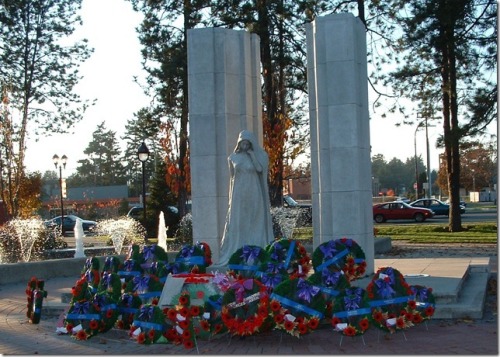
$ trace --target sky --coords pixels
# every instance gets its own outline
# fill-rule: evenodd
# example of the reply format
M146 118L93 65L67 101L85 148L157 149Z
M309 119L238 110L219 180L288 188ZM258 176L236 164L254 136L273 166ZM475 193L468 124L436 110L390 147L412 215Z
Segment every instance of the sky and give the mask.
M25 163L28 171L39 171L43 173L48 170L55 170L52 160L53 154L68 156L68 161L62 176L66 177L77 171L78 161L86 157L83 152L92 138L92 134L103 120L107 129L116 131L118 142L124 133L125 124L141 108L148 105L148 99L143 93L141 88L133 80L133 76L146 77L141 65L140 46L135 29L142 20L142 15L133 11L130 3L123 0L83 0L81 16L84 23L75 35L87 38L90 46L94 48L94 53L81 67L80 72L84 77L75 89L83 98L90 99L97 98L97 103L86 111L82 120L72 128L73 134L61 134L39 138L37 143L32 137L27 143L26 159ZM426 149L425 130L421 129L414 133L420 119L415 118L415 125L396 127L397 119L381 118L382 110L376 113L371 113L370 126L372 152L371 156L382 154L388 162L395 157L403 161L414 156L415 152L414 141L416 137L417 155L421 155L426 164ZM435 142L442 131L442 123L429 128L430 167L437 170L439 153L435 146Z

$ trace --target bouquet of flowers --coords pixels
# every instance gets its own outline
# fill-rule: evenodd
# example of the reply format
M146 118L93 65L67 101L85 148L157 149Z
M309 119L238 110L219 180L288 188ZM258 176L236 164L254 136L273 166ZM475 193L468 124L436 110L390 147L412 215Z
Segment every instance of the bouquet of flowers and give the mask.
M44 280L40 280L33 276L28 283L26 288L27 302L27 316L30 320L31 323L36 324L40 322L41 315L41 311L43 304L43 298L47 297L47 293L44 289Z
M366 258L364 252L355 240L346 238L345 237L335 241L344 245L348 250L342 270L349 281L352 281L360 278L364 276L366 271Z
M370 326L369 318L371 313L368 296L364 289L358 287L346 288L339 296L338 294L333 303L333 307L331 323L335 331L337 331L347 336L354 336L363 334Z
M281 329L292 335L297 337L317 329L320 321L324 316L326 303L324 297L320 292L320 288L314 285L302 278L290 279L283 282L276 287L270 296L271 300L271 312L277 329Z
M250 335L270 329L273 326L272 321L269 317L269 298L266 287L261 284L258 280L252 279L238 279L230 286L224 294L222 300L222 321L231 334L242 336Z
M203 314L203 306L191 305L190 295L186 293L181 295L178 300L178 304L171 308L165 308L164 313L167 317L167 321L171 323L172 327L167 330L165 334L166 339L177 345L182 344L186 349L190 349L194 347L196 343L196 336L208 331L206 329L200 322L200 318Z
M372 308L371 319L372 324L387 332L393 333L413 326L412 320L407 318L406 307L411 297L411 290L401 273L397 270L390 267L385 267L379 269L366 288L370 301L369 303Z
M407 319L411 320L414 324L418 324L424 321L430 319L434 315L435 307L435 298L432 292L432 288L428 288L424 286L417 285L410 286L411 293L411 297L406 308L407 314Z
M162 311L158 306L149 304L143 304L135 314L133 323L129 333L131 337L136 339L139 344L151 344L157 342L163 334L165 329L165 316Z
M86 278L82 277L75 285L72 289L72 296L71 305L64 320L64 326L66 327L66 331L79 340L85 340L97 334L100 327L99 322L101 318L99 311L96 310L95 306L92 302L94 294Z
M233 275L234 277L249 278L253 278L261 263L268 260L269 256L266 251L262 248L258 246L252 245L244 245L243 247L235 251L231 256L228 262L228 267L230 270L229 274Z

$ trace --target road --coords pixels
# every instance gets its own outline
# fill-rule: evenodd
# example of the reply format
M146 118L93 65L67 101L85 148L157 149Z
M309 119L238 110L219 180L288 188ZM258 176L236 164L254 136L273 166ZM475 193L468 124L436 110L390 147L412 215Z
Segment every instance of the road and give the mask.
M496 211L486 211L482 212L479 211L467 213L462 214L462 223L483 222L488 222L492 223L494 222L498 222L498 215ZM449 218L443 215L439 215L418 224L444 224L448 223ZM386 222L381 224L382 225L389 223L390 224L416 224L415 220L389 220ZM380 225L374 222L374 226Z

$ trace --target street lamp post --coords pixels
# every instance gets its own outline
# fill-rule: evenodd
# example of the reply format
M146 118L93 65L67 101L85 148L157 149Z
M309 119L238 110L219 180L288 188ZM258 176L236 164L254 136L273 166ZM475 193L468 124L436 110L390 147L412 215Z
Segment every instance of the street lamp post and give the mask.
M145 164L149 157L150 152L149 151L144 141L143 141L141 145L139 147L137 153L139 161L141 161L142 165L142 178L143 210L143 222L145 226L146 224L146 194L145 173Z
M428 128L427 117L425 118L426 138L426 144L427 164L427 171L428 193L427 198L431 198L432 194L432 188L430 172L430 150L429 145Z
M68 156L64 155L60 158L57 154L55 154L52 159L56 169L59 168L60 193L61 215L61 230L63 237L65 233L64 228L64 218L63 199L63 189L62 172L62 168L65 168L67 161L67 157Z
M414 137L414 151L415 171L415 185L416 185L415 189L416 199L420 198L418 196L418 167L417 148L416 135L418 130L422 125L422 124L426 123L426 120L422 120L417 126L415 130Z

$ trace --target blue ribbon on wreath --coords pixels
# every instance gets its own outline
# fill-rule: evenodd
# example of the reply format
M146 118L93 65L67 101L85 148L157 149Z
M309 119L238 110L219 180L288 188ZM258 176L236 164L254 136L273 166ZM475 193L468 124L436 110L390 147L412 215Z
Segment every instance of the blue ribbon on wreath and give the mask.
M180 262L172 262L174 263L170 263L166 264L166 269L168 273L177 274L181 272L182 272L182 267Z
M362 299L362 294L363 290L360 288L354 288L350 289L346 289L345 292L344 301L344 305L347 310L354 310L358 309Z
M111 270L113 267L113 263L115 258L111 256L112 257L107 256L104 263L104 270Z
M154 244L150 246L144 246L143 250L144 260L146 261L152 259L154 259L155 255L156 244Z
M387 279L378 279L374 281L374 283L378 289L377 291L378 295L384 299L390 298L394 296L396 292L393 288L391 282L386 280Z
M134 269L135 265L135 261L131 259L129 259L124 262L124 266L126 271L132 271Z
M106 288L110 288L111 286L112 275L109 273L108 272L104 272L102 275L102 283Z
M327 286L336 286L339 280L341 275L341 271L331 271L327 269L325 269L321 271L322 276L322 283Z
M324 315L322 313L302 304L296 302L292 300L276 294L272 293L270 296L270 298L278 301L283 305L293 309L297 311L302 311L312 316L316 316L321 319Z
M321 244L319 248L323 255L323 259L329 259L335 256L338 251L336 247L336 245L335 241L328 241L328 242L322 245Z
M204 265L205 263L205 258L202 256L190 256L188 257L178 257L175 262L182 263L189 265Z
M150 278L149 275L145 275L141 277L139 276L137 276L133 278L133 282L135 285L133 289L133 291L143 291L147 290L149 283Z
M258 268L258 266L239 265L237 264L228 264L228 268L232 270L237 270L252 271L256 271Z
M281 252L282 248L280 243L276 242L273 246L273 250L270 256L272 260L279 261L283 260L282 259Z
M333 264L343 257L348 254L349 250L347 249L345 249L330 259L324 262L317 267L316 266L315 270L320 271L332 264Z
M286 269L289 265L293 254L294 252L295 247L296 243L295 241L291 241L287 254L286 259L284 264Z
M284 264L281 262L268 262L266 266L267 266L266 271L264 272L269 273L276 274L285 269Z
M371 313L371 309L369 308L363 308L361 309L351 310L347 311L337 312L332 314L332 317L344 318L347 317L362 315L366 315Z
M133 323L134 326L141 327L149 329L152 329L160 331L164 331L165 329L165 325L161 325L163 324L149 322L141 321L134 320Z
M402 297L397 297L392 299L376 300L370 301L368 302L371 307L377 307L390 305L400 303L408 302L411 297L409 296L404 296Z
M253 288L253 279L247 279L242 282L238 281L237 281L231 285L231 288L235 290L235 293L236 299L238 303L243 301L244 297L245 290L252 290Z
M91 268L92 266L92 258L87 258L85 262L84 269L87 270Z
M100 309L107 304L107 300L106 296L99 294L93 297L92 303Z
M425 287L420 288L415 286L410 286L411 291L413 296L419 301L426 302L428 299L428 289Z
M143 320L141 321L149 321L152 319L154 311L154 306L150 305L146 305L146 306L141 307L139 313L139 318Z
M274 289L282 280L282 276L278 274L271 274L265 273L261 275L261 277L262 283L268 288Z
M131 294L125 293L121 295L121 303L126 306L131 306L133 302L133 296Z
M181 257L185 258L190 257L194 254L195 250L195 246L185 245L181 248L180 253L180 257Z
M73 308L73 312L77 313L78 314L87 314L88 311L91 304L87 301L84 302L75 302Z
M239 258L243 258L246 263L249 264L254 264L261 252L261 248L259 247L253 247L246 245L245 244L242 248L242 253Z
M319 287L310 284L305 280L299 277L299 280L297 284L298 293L298 297L303 300L307 301L309 304L311 301L311 299L319 293L320 289Z
M340 293L340 291L337 291L337 290L322 286L319 287L321 291L332 296L338 296Z

